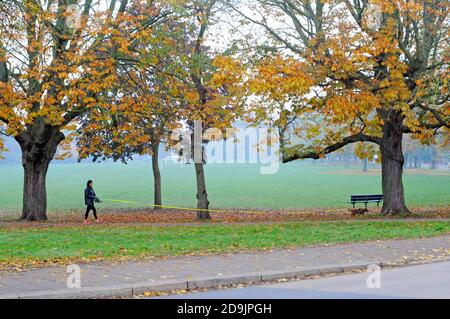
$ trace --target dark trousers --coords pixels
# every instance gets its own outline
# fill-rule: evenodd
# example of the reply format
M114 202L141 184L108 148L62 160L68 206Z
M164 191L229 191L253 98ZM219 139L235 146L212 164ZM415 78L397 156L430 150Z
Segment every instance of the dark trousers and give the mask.
M96 209L94 205L88 205L86 209L85 218L86 219L88 219L89 213L92 209L93 212L93 216L94 214L95 219L97 219L97 213Z

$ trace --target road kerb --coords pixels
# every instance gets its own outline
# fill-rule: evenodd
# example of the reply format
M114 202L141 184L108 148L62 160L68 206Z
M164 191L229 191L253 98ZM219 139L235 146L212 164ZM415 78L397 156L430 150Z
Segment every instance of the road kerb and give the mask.
M429 263L434 261L403 260L391 262L366 262L338 265L331 265L309 268L305 267L293 268L285 270L274 270L227 276L222 276L206 277L189 280L178 280L154 282L143 282L132 284L98 287L89 287L78 289L72 289L39 291L26 293L19 293L4 295L0 295L0 299L78 299L101 298L130 297L144 294L145 292L168 293L179 290L189 290L215 288L223 286L230 286L242 284L256 284L266 282L276 281L282 279L291 279L340 273L354 272L366 270L368 266L376 264L384 268L389 268ZM449 260L447 259L440 259L435 262Z

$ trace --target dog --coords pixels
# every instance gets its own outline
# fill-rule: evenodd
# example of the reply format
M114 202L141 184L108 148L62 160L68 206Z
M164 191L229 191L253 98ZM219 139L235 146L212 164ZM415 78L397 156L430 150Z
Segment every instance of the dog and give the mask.
M353 216L360 215L364 215L364 213L368 212L368 209L366 208L354 208L352 209L348 209L350 212L352 217Z

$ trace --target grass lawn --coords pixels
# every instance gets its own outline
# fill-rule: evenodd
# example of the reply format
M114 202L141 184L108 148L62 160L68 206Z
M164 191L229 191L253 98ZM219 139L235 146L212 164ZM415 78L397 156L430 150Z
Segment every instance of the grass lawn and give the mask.
M381 193L381 178L380 171L374 167L368 172L362 172L360 166L353 166L348 169L338 166L315 164L300 161L281 165L279 172L273 175L260 175L258 164L209 164L205 166L209 198L211 203L211 208L267 208L272 209L326 207L348 207L349 194ZM104 201L101 207L115 208L151 205L153 198L151 164L146 162L136 162L128 165L113 163L53 164L50 168L47 182L49 207L50 211L83 207L83 192L86 180L94 178L96 192ZM406 170L404 180L407 204L411 206L450 206L450 170ZM190 207L195 207L195 178L193 165L179 165L170 163L161 165L163 188L163 204L168 205ZM20 211L21 206L23 172L21 166L0 165L0 210ZM138 204L124 204L112 202L104 199L115 199L138 202Z
M450 221L410 222L389 221L377 222L357 221L341 222L303 222L276 224L206 225L194 226L151 227L147 226L113 226L97 225L81 227L0 227L0 265L6 266L14 264L19 265L39 264L51 262L85 261L114 258L118 259L141 256L170 256L193 253L198 254L300 246L318 244L326 244L398 238L414 238L450 234Z

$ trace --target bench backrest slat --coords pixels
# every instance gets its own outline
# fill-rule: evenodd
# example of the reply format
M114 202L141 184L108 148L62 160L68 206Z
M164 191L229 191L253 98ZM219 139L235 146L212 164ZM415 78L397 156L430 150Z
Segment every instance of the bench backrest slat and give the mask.
M377 194L379 195L351 195L351 201L368 201L373 200L375 201L384 199L382 194Z

